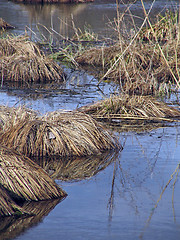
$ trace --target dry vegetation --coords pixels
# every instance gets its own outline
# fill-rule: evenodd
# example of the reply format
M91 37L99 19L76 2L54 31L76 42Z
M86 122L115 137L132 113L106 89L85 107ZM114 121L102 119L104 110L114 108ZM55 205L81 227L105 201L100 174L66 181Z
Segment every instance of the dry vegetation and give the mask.
M4 29L2 30L9 29L13 29L14 27L5 21L1 18L0 19L0 29Z
M59 111L50 113L44 116L38 116L37 113L25 108L10 108L2 107L0 112L1 128L0 136L1 144L14 149L28 156L44 156L42 157L58 155L59 157L74 156L82 156L94 154L99 154L104 151L114 148L118 148L119 146L116 139L105 129L90 116L86 114L75 112L59 112Z
M16 204L10 196L7 190L1 185L0 186L0 193L1 197L0 206L0 216L7 216L25 214L25 212L21 207Z
M179 36L179 26L178 13L167 11L164 17L158 15L156 23L152 25L144 9L147 18L139 29L135 26L133 35L131 34L124 36L121 31L124 27L124 13L117 13L117 18L114 24L115 32L117 32L117 40L115 45L109 46L95 47L80 53L75 58L78 64L83 65L97 66L101 68L99 76L101 80L108 79L115 81L120 84L121 90L123 92L132 95L134 94L139 95L155 95L166 94L172 90L172 86L179 88L180 49ZM147 22L147 28L143 27Z
M35 163L28 158L16 152L5 147L0 146L0 182L3 187L8 190L14 199L33 200L37 201L39 200L43 200L55 198L61 198L66 196L66 193L58 187L58 186L48 175L44 170Z
M95 118L98 118L106 120L109 119L124 119L122 118L131 119L136 119L157 120L161 120L159 121L166 120L171 120L167 118L173 118L180 117L180 111L177 109L173 107L168 106L166 103L158 101L158 100L152 97L146 96L138 96L134 95L132 96L126 95L122 95L120 96L113 96L109 98L95 103L91 105L86 106L79 108L79 111L87 113L91 115Z
M61 82L64 81L64 76L62 68L55 62L51 59L47 57L42 53L37 45L31 41L25 36L13 37L9 37L0 39L0 68L1 86L5 81L18 82L23 82L32 83L43 82L45 83L51 81Z

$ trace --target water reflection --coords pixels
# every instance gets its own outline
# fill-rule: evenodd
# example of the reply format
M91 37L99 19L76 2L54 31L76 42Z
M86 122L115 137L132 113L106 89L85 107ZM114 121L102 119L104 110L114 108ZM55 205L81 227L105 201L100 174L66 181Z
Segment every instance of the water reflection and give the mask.
M25 212L29 212L31 213L30 217L29 215L23 216L6 217L0 218L0 239L12 239L23 233L26 230L31 227L36 225L43 220L44 217L47 216L52 209L62 200L59 199L54 199L56 200L41 201L35 202L33 201L29 202L25 202L22 206L22 207Z
M119 153L119 151L120 150L116 151L112 150L114 151L108 151L96 156L82 157L71 158L63 159L56 158L52 159L41 159L37 162L42 168L46 170L53 179L65 181L78 181L91 178L103 170L111 164L117 157Z
M158 221L162 221L162 224L169 226L170 222L179 223L179 213L180 209L177 206L178 200L180 193L178 186L179 174L179 139L179 128L173 130L170 128L165 128L163 129L155 130L148 133L134 134L127 134L127 136L123 134L125 141L124 149L119 157L114 161L114 165L112 169L111 190L108 202L109 216L110 225L114 225L113 222L115 221L119 207L118 205L123 201L128 209L127 204L132 209L131 213L131 217L138 216L141 227L138 231L138 239L152 239L152 231L153 227L157 231L163 231L164 227L158 229ZM124 220L128 220L128 214L126 214ZM173 135L177 137L172 141ZM142 217L144 220L141 222ZM172 142L169 142L170 138Z

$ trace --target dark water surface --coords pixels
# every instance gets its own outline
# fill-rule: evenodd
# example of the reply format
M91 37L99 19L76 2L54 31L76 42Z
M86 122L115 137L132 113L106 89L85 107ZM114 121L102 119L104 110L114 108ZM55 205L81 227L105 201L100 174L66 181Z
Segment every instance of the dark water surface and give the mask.
M37 206L27 206L27 208L36 208L42 211L37 218L25 219L13 222L7 221L0 229L0 239L7 239L7 235L16 240L55 240L59 239L72 240L94 239L98 240L125 239L129 240L139 239L152 240L169 239L176 240L180 238L180 206L179 202L180 196L179 175L180 153L180 125L172 127L166 127L142 133L129 132L125 133L114 132L119 139L120 143L124 145L124 149L118 153L112 152L95 161L101 163L97 166L92 166L91 172L86 170L76 175L76 181L63 181L62 172L57 173L56 181L68 193L68 197L59 203L55 202L42 203ZM42 33L48 40L49 36L42 28L40 33L37 27L38 23L53 29L65 37L72 35L72 29L67 24L71 23L71 13L77 27L83 28L85 24L90 24L93 30L100 34L109 34L106 23L117 15L115 1L105 1L96 0L95 3L71 5L58 4L48 5L38 5L16 4L10 1L0 0L0 16L17 28L11 32L15 34L23 34L27 25L34 32L33 36L39 38ZM97 79L83 71L73 71L66 69L68 76L67 82L56 89L45 90L41 88L35 89L24 89L4 88L0 90L0 98L1 104L15 105L24 104L43 113L60 109L71 110L102 98L118 90L113 84L103 83L97 88ZM156 0L153 9L154 13L160 12L166 6L176 7L179 1L168 1ZM141 6L139 1L131 8L133 13L142 17ZM145 5L148 10L152 1L145 0ZM92 158L83 160L93 162ZM122 10L126 7L121 5ZM57 38L56 34L52 37Z

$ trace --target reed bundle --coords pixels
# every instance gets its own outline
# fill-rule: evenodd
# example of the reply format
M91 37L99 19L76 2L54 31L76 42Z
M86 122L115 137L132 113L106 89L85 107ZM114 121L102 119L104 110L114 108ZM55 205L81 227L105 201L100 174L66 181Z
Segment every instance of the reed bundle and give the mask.
M72 155L81 156L101 153L101 152L115 148L119 148L119 145L116 140L102 125L98 123L90 116L86 114L75 111L67 112L55 111L44 116L44 120L49 121L54 123L58 126L58 130L60 134L62 139L62 140L58 143L62 145L62 151L61 155L64 156Z
M1 144L14 149L28 156L52 156L57 155L60 157L71 156L75 155L80 156L95 154L98 154L106 150L118 147L118 144L114 137L91 117L83 113L75 112L60 112L56 111L45 116L39 117L33 112L24 109L20 109L19 112L23 112L22 117L18 114L4 125L1 131L0 136Z
M62 82L64 79L62 68L55 62L51 59L47 57L42 53L37 45L31 41L26 37L11 37L0 39L0 76L3 81L5 80L15 82L44 82L53 81Z
M0 203L0 217L5 216L18 215L22 214L21 215L25 213L25 212L21 207L16 204L10 196L7 190L1 185L0 186L0 194L1 198Z
M169 120L166 118L172 118L179 117L180 115L180 111L177 109L167 105L166 103L158 101L158 100L152 97L146 96L140 96L132 95L134 96L124 95L120 95L118 96L113 96L108 99L103 100L91 105L80 108L79 111L81 111L91 115L96 118L107 119L121 119L125 118L133 120L134 119L155 120Z
M38 118L38 114L37 112L30 109L28 109L25 107L24 106L14 107L2 106L1 104L0 109L0 129L4 131L10 127L8 126L12 126L18 122L16 121L20 121L22 120L26 121L36 119Z
M10 192L14 199L33 200L37 201L40 200L45 200L55 198L61 198L66 196L66 194L48 175L45 171L30 159L16 152L5 147L0 146L0 184L6 189Z

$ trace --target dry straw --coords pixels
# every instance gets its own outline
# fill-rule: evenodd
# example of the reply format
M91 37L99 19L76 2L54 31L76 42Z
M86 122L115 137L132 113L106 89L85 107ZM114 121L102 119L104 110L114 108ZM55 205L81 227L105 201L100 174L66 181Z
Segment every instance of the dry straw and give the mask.
M165 121L170 121L172 120L168 118L172 118L179 117L180 115L180 111L177 109L173 107L169 106L165 103L161 102L156 99L152 97L146 96L137 96L122 95L118 96L112 96L111 98L103 100L91 105L80 108L79 111L81 111L89 114L96 118L99 118L103 120L112 119L121 119L125 118L130 120L137 119L141 120L142 119L147 120L160 121L164 120Z
M23 209L15 203L11 197L10 196L7 190L1 185L0 186L0 193L1 197L0 206L0 217L3 216L20 215L21 213L21 215L25 213Z
M30 41L29 41L28 37L24 36L25 37L11 37L0 39L0 75L2 82L6 81L19 82L44 82L53 81L62 82L64 79L62 68L55 62L51 59L45 56L36 44Z
M83 113L75 112L61 112L57 111L41 117L36 115L36 113L25 108L21 108L17 109L17 113L14 113L15 109L9 110L7 107L8 118L5 113L0 111L0 117L2 124L2 128L0 135L1 144L14 149L28 156L42 156L42 157L58 155L59 157L72 156L81 156L95 154L99 154L106 150L119 147L119 145L114 137L90 116Z
M30 159L16 152L5 147L0 146L0 183L3 187L7 189L14 198L26 200L33 200L37 201L40 200L44 200L56 198L61 198L66 196L66 193L62 190L60 188L49 176L45 171Z
M44 217L49 214L49 212L61 201L58 199L51 199L53 200L39 201L38 202L32 201L27 201L23 204L22 208L23 208L25 212L29 212L32 214L26 217L23 214L21 217L21 215L13 217L0 218L1 239L14 239L17 237L26 230L42 221L43 217Z
M77 63L82 65L99 66L101 70L99 75L100 79L100 83L104 79L109 79L119 83L122 91L131 95L135 94L142 95L156 95L169 93L173 83L178 89L180 76L179 72L180 64L180 57L179 53L180 49L179 34L179 29L178 14L168 11L164 17L157 16L157 22L153 25L151 24L148 13L146 12L142 1L141 0L144 11L145 18L142 24L139 28L136 26L132 26L134 33L126 31L126 37L122 32L126 21L125 17L125 13L121 13L117 11L118 18L115 20L114 29L117 34L117 40L115 44L109 46L95 47L92 48L83 52L79 52L78 56L75 59ZM147 28L144 27L147 22Z
M14 27L5 21L1 18L0 19L0 29L4 29L2 30L9 29L13 29Z

